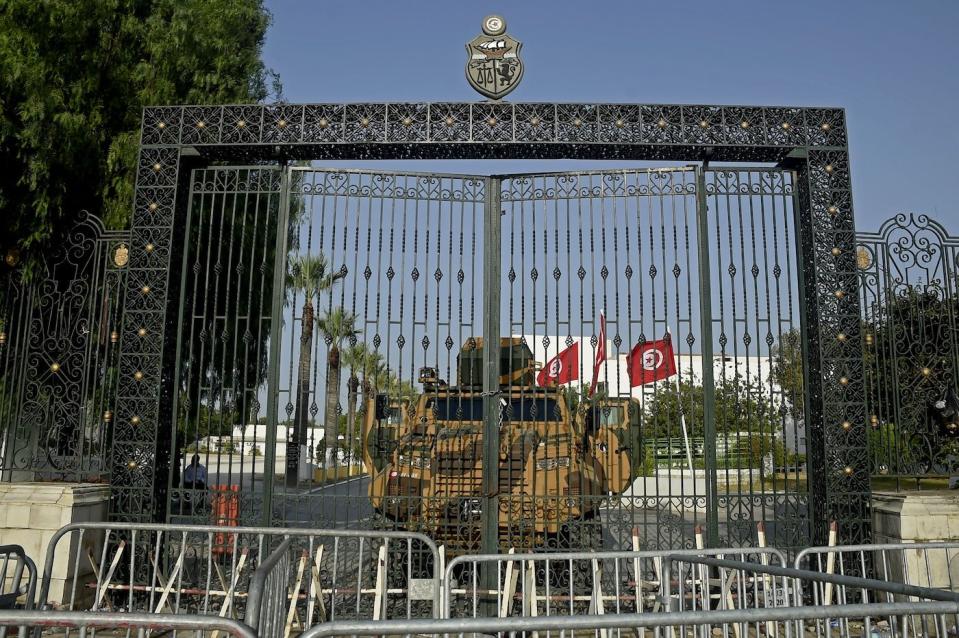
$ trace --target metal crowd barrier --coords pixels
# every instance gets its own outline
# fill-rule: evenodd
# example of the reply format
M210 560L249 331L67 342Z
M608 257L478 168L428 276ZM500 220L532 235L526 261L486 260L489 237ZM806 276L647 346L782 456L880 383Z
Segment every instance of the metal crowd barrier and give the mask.
M31 609L35 598L37 575L37 569L34 562L19 545L0 545L0 610L13 609L18 603L18 599L24 598L23 604L25 609Z
M285 539L267 558L263 560L251 579L245 621L255 630L266 636L279 635L283 627L289 598L287 588L288 580L287 576L290 570L290 552L292 545L291 539ZM307 617L312 617L312 613L308 613Z
M77 635L82 638L99 630L126 630L126 636L146 636L149 631L170 633L175 638L178 632L191 632L198 636L213 636L220 635L237 638L256 638L257 634L245 624L227 618L181 614L108 613L103 612L27 611L0 610L0 627L23 627L33 630L32 636L41 636L49 630L57 630L55 636L72 636L72 630L77 630Z
M832 574L867 577L887 582L953 591L959 590L959 543L949 542L928 542L924 543L893 543L866 545L846 545L814 547L802 550L796 555L794 566L799 569L805 569ZM901 594L875 589L870 589L820 582L809 588L807 595L813 604L828 604L860 602L892 602L903 599Z
M78 523L61 528L48 544L39 597L49 607L114 612L185 613L241 619L246 617L253 601L253 618L262 619L262 594L250 601L255 574L272 572L273 613L279 613L278 591L283 597L284 618L291 622L294 634L317 623L340 619L430 617L439 613L441 571L438 549L429 537L408 532L249 527L198 526L109 523ZM53 568L56 557L71 556L68 575L53 580ZM264 563L273 552L279 562Z
M683 580L679 579L679 591L674 593L672 589L673 563L679 561L700 566L707 575L711 569L718 570L719 582L726 584L729 574L738 575L741 580L749 573L757 575L756 581L772 580L773 586L782 586L787 601L791 596L795 609L805 606L803 592L811 584L856 588L863 591L878 591L893 595L908 597L913 601L911 605L933 601L946 602L959 605L959 593L944 590L860 577L735 561L712 558L669 555L664 560L664 597L667 611L672 612L682 608L683 601L687 599ZM930 619L919 616L910 619L893 617L886 622L895 631L908 632L910 626L917 625L921 628L921 635L929 635L927 625ZM839 619L842 635L855 635L854 628L848 627L848 619ZM767 635L775 629L774 623L767 623ZM956 627L959 616L952 618L952 628ZM816 602L815 606L826 607L830 606ZM720 604L725 608L725 601L720 597ZM792 582L792 597L788 592Z
M443 608L445 617L565 615L656 612L662 609L664 575L663 560L668 554L675 560L684 556L705 556L726 557L785 567L788 561L782 552L774 548L714 548L684 550L531 553L460 556L450 561L445 571ZM747 577L728 577L725 590L710 592L705 600L708 604L721 595L728 608L785 606L788 602L783 595L784 587L777 588L767 579L754 579L751 574ZM702 574L688 573L687 577L698 583L706 583L707 579ZM686 572L695 572L690 565Z
M809 607L752 608L729 610L694 610L658 613L492 618L462 618L439 620L336 622L316 626L302 634L300 638L322 638L338 636L370 636L398 638L402 636L474 636L500 633L523 634L548 638L554 633L577 638L592 635L598 638L626 637L713 638L717 636L743 638L763 636L787 638L822 637L911 638L915 636L946 638L956 632L955 618L959 617L959 602L921 602L917 603L888 603Z

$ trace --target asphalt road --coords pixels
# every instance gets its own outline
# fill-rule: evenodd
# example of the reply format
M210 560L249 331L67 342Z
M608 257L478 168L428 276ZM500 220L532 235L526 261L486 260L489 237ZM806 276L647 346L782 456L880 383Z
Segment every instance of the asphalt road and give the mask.
M279 494L273 499L277 516L287 521L292 526L302 526L336 528L361 528L368 527L373 511L368 495L370 478L364 475L290 494Z

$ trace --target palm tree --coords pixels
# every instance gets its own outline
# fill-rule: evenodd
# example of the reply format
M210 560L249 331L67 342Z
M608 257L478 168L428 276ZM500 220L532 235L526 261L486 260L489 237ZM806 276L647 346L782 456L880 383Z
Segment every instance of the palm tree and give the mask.
M369 355L369 351L365 343L360 342L347 348L342 353L342 362L349 368L349 375L347 385L347 428L351 429L354 424L357 410L358 392L360 385L360 380L358 373L365 369Z
M307 424L309 403L313 337L316 320L314 302L322 291L330 289L344 275L330 272L326 259L322 254L317 256L302 256L291 260L287 281L287 290L302 292L303 296L297 390L292 436L288 439L286 481L287 486L293 487L297 486L301 447L306 445Z
M357 414L365 411L357 408L359 391L362 386L365 407L371 393L371 387L368 381L378 368L383 367L382 357L378 352L369 349L365 343L360 342L345 349L342 354L342 360L350 370L348 381L347 408L347 437L349 445L356 443L353 438L357 431Z
M328 465L331 458L335 458L333 452L335 448L338 428L338 410L341 379L341 348L345 339L353 337L360 333L355 328L356 316L342 308L337 307L332 309L323 317L319 319L318 324L330 346L329 352L324 429L324 438L326 445L326 460Z
M382 355L378 351L367 349L366 358L364 363L363 372L362 386L364 394L364 401L368 401L376 392L376 380L386 374L387 367Z

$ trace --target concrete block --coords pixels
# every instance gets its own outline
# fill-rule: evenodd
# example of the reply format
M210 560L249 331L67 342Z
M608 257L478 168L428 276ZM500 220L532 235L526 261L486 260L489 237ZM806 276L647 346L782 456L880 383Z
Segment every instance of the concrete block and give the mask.
M34 530L55 530L62 527L65 514L69 514L69 510L58 506L52 506L48 504L37 504L30 507L30 515L29 520L30 528Z
M2 515L0 530L0 542L21 545L29 556L36 562L39 573L43 573L47 547L50 540L61 527L73 521L94 522L105 521L109 499L109 486L96 484L41 483L0 483L0 511ZM60 540L55 550L50 592L46 599L57 606L69 602L74 584L77 580L76 595L84 599L90 596L84 584L91 570L86 554L89 549L98 557L102 541L102 533L85 533L81 544L79 533L73 532Z
M18 501L5 506L7 517L6 527L18 529L30 529L30 522L31 506Z

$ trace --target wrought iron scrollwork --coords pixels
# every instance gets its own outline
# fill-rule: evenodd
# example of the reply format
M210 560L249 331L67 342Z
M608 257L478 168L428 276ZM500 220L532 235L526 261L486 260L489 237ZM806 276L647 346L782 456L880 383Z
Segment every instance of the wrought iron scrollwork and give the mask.
M84 212L55 252L40 260L37 270L28 273L18 268L8 273L0 324L0 433L3 437L4 456L0 461L0 470L7 479L105 480L109 473L107 452L115 418L115 397L120 336L120 316L124 306L126 261L129 248L129 234L105 230L97 218Z
M865 356L864 392L866 397L870 471L873 476L895 477L896 482L926 475L950 475L959 471L959 448L954 431L940 427L935 418L936 404L945 402L950 389L955 392L959 375L959 238L950 236L942 225L923 214L901 213L885 222L877 233L862 233L857 236L856 260L859 272L862 319L861 339Z

